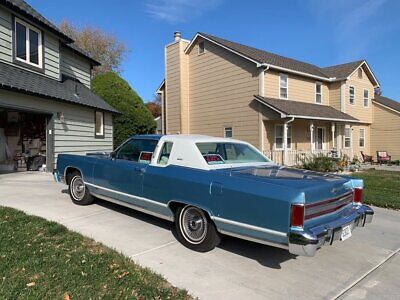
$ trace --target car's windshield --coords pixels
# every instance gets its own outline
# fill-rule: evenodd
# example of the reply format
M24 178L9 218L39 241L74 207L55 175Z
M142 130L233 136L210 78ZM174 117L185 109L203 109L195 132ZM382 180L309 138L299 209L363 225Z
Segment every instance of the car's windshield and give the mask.
M231 143L205 142L203 143L196 143L196 145L200 151L204 158L208 164L227 164L242 163L265 162L269 162L269 160L251 147L245 144L239 143Z

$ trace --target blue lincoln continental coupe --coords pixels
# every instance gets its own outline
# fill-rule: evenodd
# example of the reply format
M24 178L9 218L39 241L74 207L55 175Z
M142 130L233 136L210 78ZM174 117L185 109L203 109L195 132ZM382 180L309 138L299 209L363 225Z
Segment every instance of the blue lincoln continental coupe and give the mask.
M230 139L193 135L143 135L131 137L111 154L101 153L83 156L62 154L58 156L57 169L54 174L56 180L68 184L71 200L78 205L89 205L96 197L175 222L178 240L188 248L203 252L209 251L218 245L223 234L286 249L294 255L313 256L321 246L345 240L351 236L354 229L372 221L374 211L362 203L363 181L333 174L325 174L278 166L273 163L254 147L246 142Z

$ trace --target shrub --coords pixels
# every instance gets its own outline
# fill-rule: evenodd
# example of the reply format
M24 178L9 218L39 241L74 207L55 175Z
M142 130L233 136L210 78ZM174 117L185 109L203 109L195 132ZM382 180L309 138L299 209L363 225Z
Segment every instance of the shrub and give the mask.
M126 140L130 135L139 134L153 133L156 127L156 125L150 112L146 107L137 93L132 89L128 83L117 74L113 72L109 72L95 76L92 82L92 91L104 99L104 100L123 114L117 115L113 117L114 135L114 147L116 147Z
M333 159L329 157L325 156L321 156L319 157L315 156L311 156L306 158L305 159L302 168L309 170L317 171L322 172L336 172L340 169L337 162Z

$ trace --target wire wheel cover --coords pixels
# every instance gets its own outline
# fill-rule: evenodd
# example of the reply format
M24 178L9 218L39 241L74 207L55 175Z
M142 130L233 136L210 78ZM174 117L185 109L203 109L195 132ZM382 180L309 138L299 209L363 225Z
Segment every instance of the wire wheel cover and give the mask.
M180 225L181 231L185 239L189 242L193 244L198 244L202 242L205 238L207 233L207 225L208 223L205 214L200 209L193 207L187 207L182 210L180 218Z

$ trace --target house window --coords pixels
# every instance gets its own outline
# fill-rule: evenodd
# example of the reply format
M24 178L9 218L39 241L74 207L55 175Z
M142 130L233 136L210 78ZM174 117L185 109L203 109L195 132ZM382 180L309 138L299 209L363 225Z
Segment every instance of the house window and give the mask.
M350 127L346 127L344 130L344 147L346 148L350 148L351 146L351 129Z
M322 102L322 84L320 83L316 83L315 86L315 102L319 104L323 103Z
M278 150L284 149L283 148L283 137L284 135L283 130L284 126L280 124L277 124L275 127L275 149ZM291 149L292 139L292 134L291 125L288 125L287 128L288 128L287 135L287 148L290 149Z
M283 99L288 99L288 75L284 74L280 74L280 78L279 82L280 88L280 98Z
M198 48L198 53L199 55L204 53L205 51L205 45L204 41L200 42L199 41Z
M42 36L41 31L22 21L15 19L15 59L22 62L38 67L42 68Z
M369 90L366 90L365 88L363 96L363 101L364 107L368 107L369 105Z
M96 111L95 116L95 137L98 138L104 138L104 114L105 113Z
M355 88L352 86L350 86L349 89L349 103L353 105L355 100Z
M233 136L233 131L232 127L224 127L224 137L227 138L232 138Z
M359 147L364 147L365 145L365 129L361 128L359 131Z
M359 68L358 71L358 78L362 79L363 77L363 72L361 68Z

